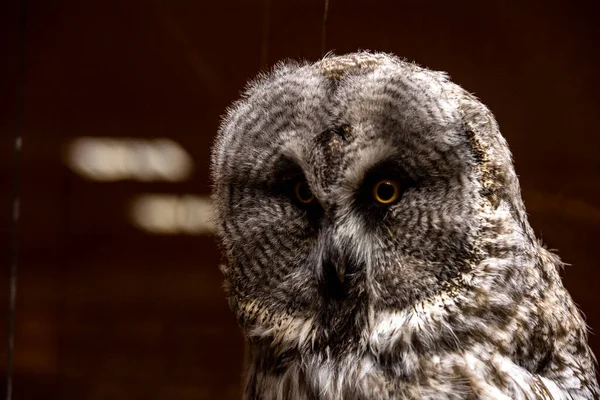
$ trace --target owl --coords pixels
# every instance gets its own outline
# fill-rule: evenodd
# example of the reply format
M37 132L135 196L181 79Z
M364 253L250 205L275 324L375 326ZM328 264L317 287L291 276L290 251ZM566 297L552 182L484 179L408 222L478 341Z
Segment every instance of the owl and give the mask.
M213 192L219 236L226 261L222 267L228 300L251 350L244 397L250 399L590 399L599 397L594 357L588 345L585 321L559 278L560 260L537 241L527 219L509 149L491 112L479 100L449 80L446 74L429 70L389 54L362 52L340 56L330 55L314 63L287 62L258 77L224 116L212 153Z

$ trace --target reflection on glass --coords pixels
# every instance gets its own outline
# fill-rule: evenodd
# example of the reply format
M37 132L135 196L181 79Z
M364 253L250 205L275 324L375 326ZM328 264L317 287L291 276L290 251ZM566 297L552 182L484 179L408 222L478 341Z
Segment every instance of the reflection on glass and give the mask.
M159 234L175 234L204 235L212 233L215 227L212 204L208 196L177 195L161 194L145 194L135 199L132 203L130 215L132 223L137 227L150 233Z
M67 149L66 163L73 171L86 179L109 182L123 180L154 181L182 181L188 179L193 169L193 161L185 149L172 140L163 138L153 139L82 137L71 142Z

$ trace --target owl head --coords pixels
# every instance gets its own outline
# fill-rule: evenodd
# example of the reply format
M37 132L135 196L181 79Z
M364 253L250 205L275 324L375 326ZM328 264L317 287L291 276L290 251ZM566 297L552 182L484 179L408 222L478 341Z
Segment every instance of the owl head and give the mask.
M442 293L450 294L462 285L472 268L486 257L502 257L509 251L527 253L535 241L527 221L510 153L491 113L477 99L449 80L444 73L431 71L387 54L367 52L327 57L315 63L282 63L250 84L222 121L212 156L214 195L226 264L222 268L231 305L246 336L256 343L263 341L282 350L307 346L313 351L326 351L328 355L342 353L364 342L367 330L379 310L404 310ZM500 240L505 232L511 232L510 246Z

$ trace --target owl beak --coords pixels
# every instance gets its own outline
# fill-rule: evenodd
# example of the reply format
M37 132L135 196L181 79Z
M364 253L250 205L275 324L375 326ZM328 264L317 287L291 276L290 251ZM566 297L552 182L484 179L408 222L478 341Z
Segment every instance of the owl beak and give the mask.
M320 248L318 252L319 261L317 264L319 269L318 274L323 280L324 288L327 288L327 291L337 296L344 296L346 291L346 285L349 283L346 275L352 268L348 261L347 256L344 252L339 249L339 244L333 239L333 230L327 220L320 235Z
M342 264L344 263L338 263L335 268L337 277L340 283L344 283L345 273L345 266Z

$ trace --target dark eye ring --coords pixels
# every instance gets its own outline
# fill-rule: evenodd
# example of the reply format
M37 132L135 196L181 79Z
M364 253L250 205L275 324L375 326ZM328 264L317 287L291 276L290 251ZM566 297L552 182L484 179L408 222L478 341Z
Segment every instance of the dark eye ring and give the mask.
M372 194L375 201L381 204L391 204L399 198L400 192L400 185L396 181L388 179L383 179L378 182L374 185Z
M313 202L315 197L308 185L305 181L301 181L296 183L294 191L296 197L301 203L305 204L309 204Z

